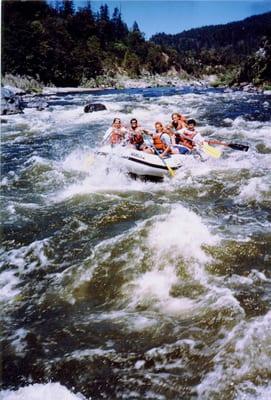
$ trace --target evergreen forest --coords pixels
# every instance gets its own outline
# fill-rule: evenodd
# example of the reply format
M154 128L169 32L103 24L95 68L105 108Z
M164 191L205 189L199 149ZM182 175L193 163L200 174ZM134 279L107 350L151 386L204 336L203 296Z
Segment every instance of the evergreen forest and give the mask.
M84 7L76 8L72 0L56 0L50 3L44 0L32 1L4 0L2 4L2 75L9 74L32 77L45 83L60 86L70 86L85 85L90 80L102 76L113 77L117 74L126 74L131 77L138 77L144 74L165 74L171 72L185 76L201 77L206 74L214 74L221 75L227 84L246 81L259 85L271 81L271 12L248 18L246 20L225 25L212 26L189 30L176 35L156 34L148 42L136 21L130 29L123 20L119 9L115 8L111 15L107 4L103 4L97 13L93 11L90 1L86 1Z
M160 45L162 49L174 49L178 54L178 61L188 73L197 76L202 76L202 74L221 74L224 78L227 84L244 82L246 81L258 85L271 81L271 12L247 18L242 21L234 22L222 25L207 26L201 28L193 29L174 35L169 35L162 33L154 35L151 39L155 44Z

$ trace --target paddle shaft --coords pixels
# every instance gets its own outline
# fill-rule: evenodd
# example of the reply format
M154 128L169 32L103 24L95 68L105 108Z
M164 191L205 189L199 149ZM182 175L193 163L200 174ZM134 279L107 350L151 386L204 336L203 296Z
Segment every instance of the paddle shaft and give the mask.
M159 157L167 168L171 177L174 177L175 176L175 172L171 169L164 159L160 154L157 149L153 146L151 147L153 148L155 152Z
M149 140L147 140L147 141L149 145L155 152L162 161L164 165L165 165L168 170L171 177L174 177L175 176L175 172L173 171L171 167L169 167L169 166L164 159L160 154L156 148L151 144Z

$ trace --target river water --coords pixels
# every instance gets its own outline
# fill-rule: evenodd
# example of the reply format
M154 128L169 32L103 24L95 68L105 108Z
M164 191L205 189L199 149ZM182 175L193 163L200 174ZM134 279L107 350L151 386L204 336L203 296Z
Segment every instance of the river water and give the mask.
M219 89L184 87L148 89L110 90L87 94L68 94L48 97L49 108L42 112L26 109L25 114L7 117L8 123L2 125L2 242L0 271L2 336L2 370L3 388L0 398L5 400L60 399L177 399L246 400L271 398L271 198L270 160L271 156L271 96ZM250 145L248 153L223 148L223 157L202 162L189 156L173 179L168 178L159 183L134 180L127 176L115 165L91 157L114 117L120 117L126 125L135 116L144 127L152 129L155 121L169 122L171 113L176 111L196 119L201 133L207 137ZM83 108L86 101L103 102L108 110L85 115Z

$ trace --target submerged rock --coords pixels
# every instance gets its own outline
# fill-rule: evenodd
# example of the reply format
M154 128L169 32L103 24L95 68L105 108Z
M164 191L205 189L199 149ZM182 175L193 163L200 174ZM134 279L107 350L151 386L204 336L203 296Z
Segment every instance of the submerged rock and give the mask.
M106 110L106 106L100 103L91 103L87 104L84 108L84 112L87 113L99 111Z

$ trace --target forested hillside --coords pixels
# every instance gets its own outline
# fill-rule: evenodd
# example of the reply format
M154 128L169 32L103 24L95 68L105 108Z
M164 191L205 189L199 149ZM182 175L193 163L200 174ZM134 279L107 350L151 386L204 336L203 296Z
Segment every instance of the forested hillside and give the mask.
M223 25L211 26L185 31L176 35L157 34L147 41L136 22L129 28L123 20L119 9L115 8L111 16L107 4L102 5L98 12L94 13L89 2L82 8L75 8L73 1L63 0L48 3L44 0L32 1L4 0L2 4L2 75L11 74L36 78L47 84L51 83L60 86L75 85L87 85L95 79L99 84L99 78L110 80L118 73L136 77L146 73L153 74L160 74L172 71L200 78L205 74L216 74L222 77L221 83L232 84L246 81L259 85L271 82L271 12L248 18L243 21Z
M49 4L45 1L18 1L10 0L2 2L2 74L8 73L36 77L46 83L52 83L58 85L75 85L84 84L87 80L105 74L112 77L116 72L126 72L131 76L140 75L143 70L153 74L166 72L174 62L175 51L169 50L167 55L162 53L160 46L145 40L136 22L130 30L122 19L120 11L116 8L111 16L107 4L101 6L99 12L94 13L91 8L91 2L86 2L85 8L75 9L73 2L64 0Z
M271 12L260 15L251 17L244 20L223 25L208 26L183 32L175 35L169 35L161 33L155 35L150 39L154 43L160 45L164 48L171 48L177 51L178 55L178 62L187 72L200 77L204 73L210 74L215 73L226 73L229 79L237 81L254 81L255 84L271 80L271 53L270 49L271 45Z

